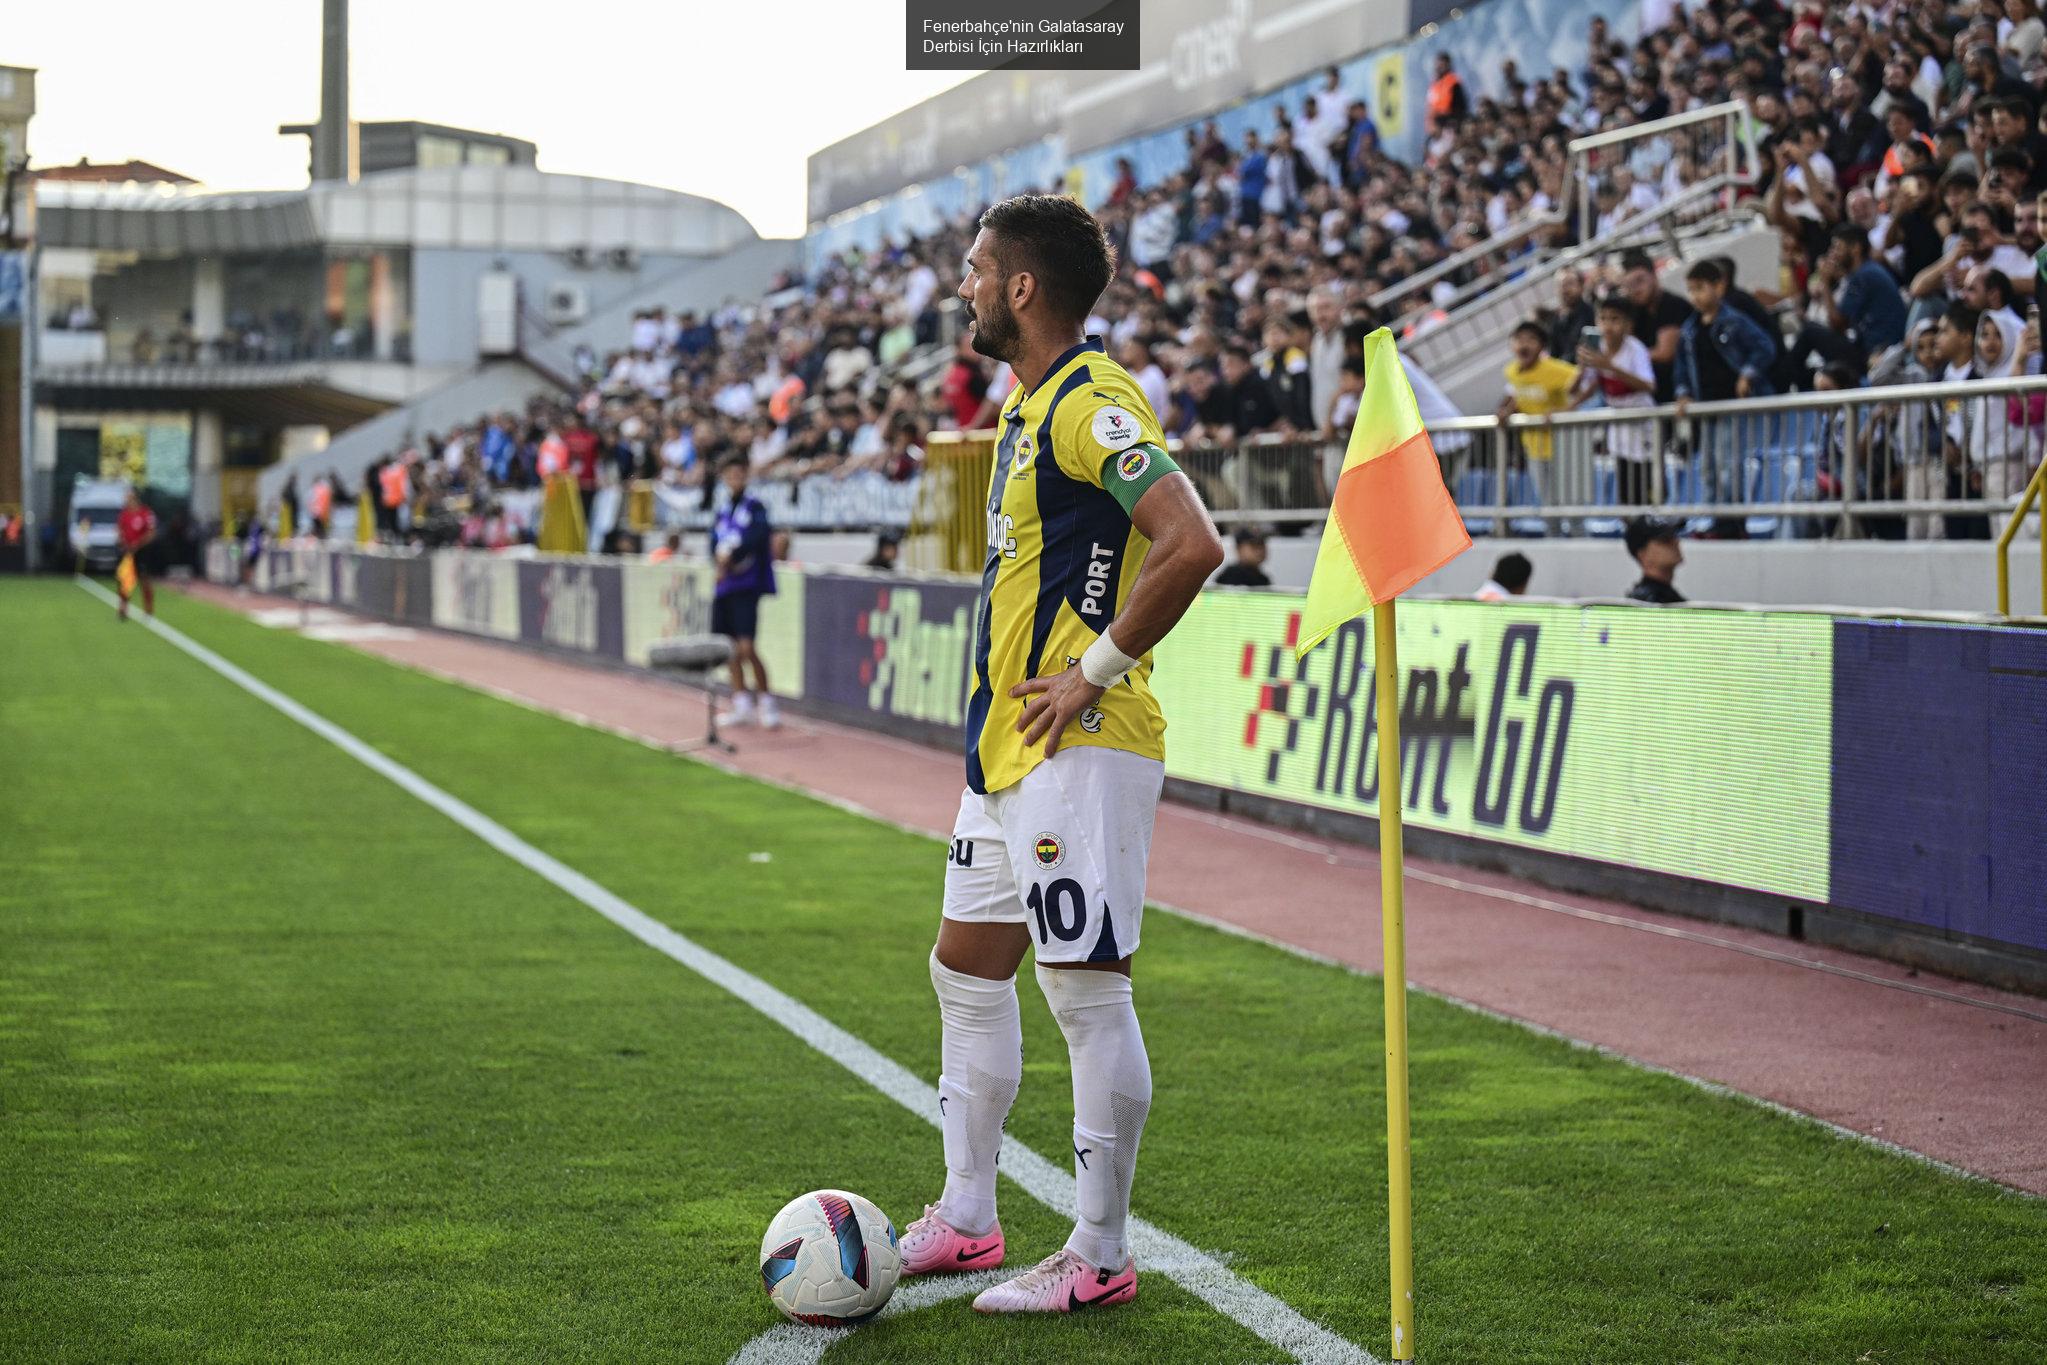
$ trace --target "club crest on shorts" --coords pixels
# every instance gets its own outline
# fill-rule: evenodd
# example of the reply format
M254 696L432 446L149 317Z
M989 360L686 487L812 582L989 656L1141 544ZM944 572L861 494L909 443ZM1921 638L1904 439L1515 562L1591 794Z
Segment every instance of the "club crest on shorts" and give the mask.
M1034 858L1040 869L1051 870L1063 864L1065 850L1062 839L1052 833L1040 833L1037 837L1034 846Z

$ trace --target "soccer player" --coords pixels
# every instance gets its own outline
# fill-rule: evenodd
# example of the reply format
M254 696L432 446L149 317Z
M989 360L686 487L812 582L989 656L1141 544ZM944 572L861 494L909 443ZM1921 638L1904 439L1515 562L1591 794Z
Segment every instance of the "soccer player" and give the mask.
M1149 848L1163 777L1163 717L1149 683L1152 649L1179 620L1224 557L1221 542L1191 483L1168 456L1159 422L1138 384L1082 326L1114 272L1102 226L1073 199L1022 194L985 211L958 290L977 352L1010 366L1018 382L1001 408L965 738L967 780L948 857L941 923L930 966L941 1018L940 1118L947 1175L942 1197L901 1238L904 1272L975 1271L1003 1263L1007 1251L996 1213L997 1149L1023 1071L1015 974L1028 948L1036 951L1036 977L1070 1049L1075 1114L1073 1133L1079 1220L1065 1246L1027 1272L979 1295L979 1312L1061 1312L1133 1300L1137 1281L1126 1233L1134 1167L1153 1087L1133 1001L1131 963L1138 944Z
M130 484L117 520L117 536L123 555L131 560L136 584L140 586L146 614L154 616L153 582L157 520L134 487ZM133 585L121 580L117 585L119 596L118 619L126 621Z
M712 632L732 639L731 674L734 708L719 719L728 724L758 723L767 730L780 724L777 700L769 690L768 676L755 646L760 598L776 592L771 551L772 530L765 506L748 492L749 465L744 455L727 458L718 470L729 497L716 519L711 537L717 569L712 612ZM747 670L752 670L753 688L748 690Z

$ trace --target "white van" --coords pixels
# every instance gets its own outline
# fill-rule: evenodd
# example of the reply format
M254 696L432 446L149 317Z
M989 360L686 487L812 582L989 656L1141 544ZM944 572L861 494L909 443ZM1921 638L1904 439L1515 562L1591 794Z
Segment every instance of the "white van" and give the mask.
M68 534L77 564L86 571L109 571L117 565L121 557L117 523L130 487L126 480L98 480L80 476L75 482L70 505Z

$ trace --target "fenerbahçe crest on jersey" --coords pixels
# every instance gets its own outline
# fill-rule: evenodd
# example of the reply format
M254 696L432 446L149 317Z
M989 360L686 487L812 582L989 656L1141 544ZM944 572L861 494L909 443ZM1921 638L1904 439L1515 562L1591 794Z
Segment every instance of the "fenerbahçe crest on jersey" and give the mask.
M1152 484L1177 468L1166 452L1162 430L1140 387L1092 335L1060 356L1029 395L1016 388L1004 406L988 501L988 551L979 610L965 734L968 784L974 792L1002 791L1043 761L1044 741L1027 747L1015 727L1027 699L1011 699L1008 689L1029 678L1056 674L1073 665L1116 617L1143 563L1150 544L1132 525L1130 511ZM1164 717L1148 683L1153 661L1148 653L1098 704L1066 725L1060 747L1093 746L1124 750L1163 760Z

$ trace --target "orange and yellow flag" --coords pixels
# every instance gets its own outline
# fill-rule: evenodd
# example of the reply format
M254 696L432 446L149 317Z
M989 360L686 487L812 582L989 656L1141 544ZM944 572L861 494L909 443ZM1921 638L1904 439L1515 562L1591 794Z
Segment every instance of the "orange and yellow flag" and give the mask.
M1449 493L1390 332L1383 326L1363 339L1365 386L1311 577L1297 649L1301 655L1372 606L1392 599L1472 545Z
M123 555L117 566L116 578L121 592L124 596L133 593L138 581L138 575L134 555L130 553Z

